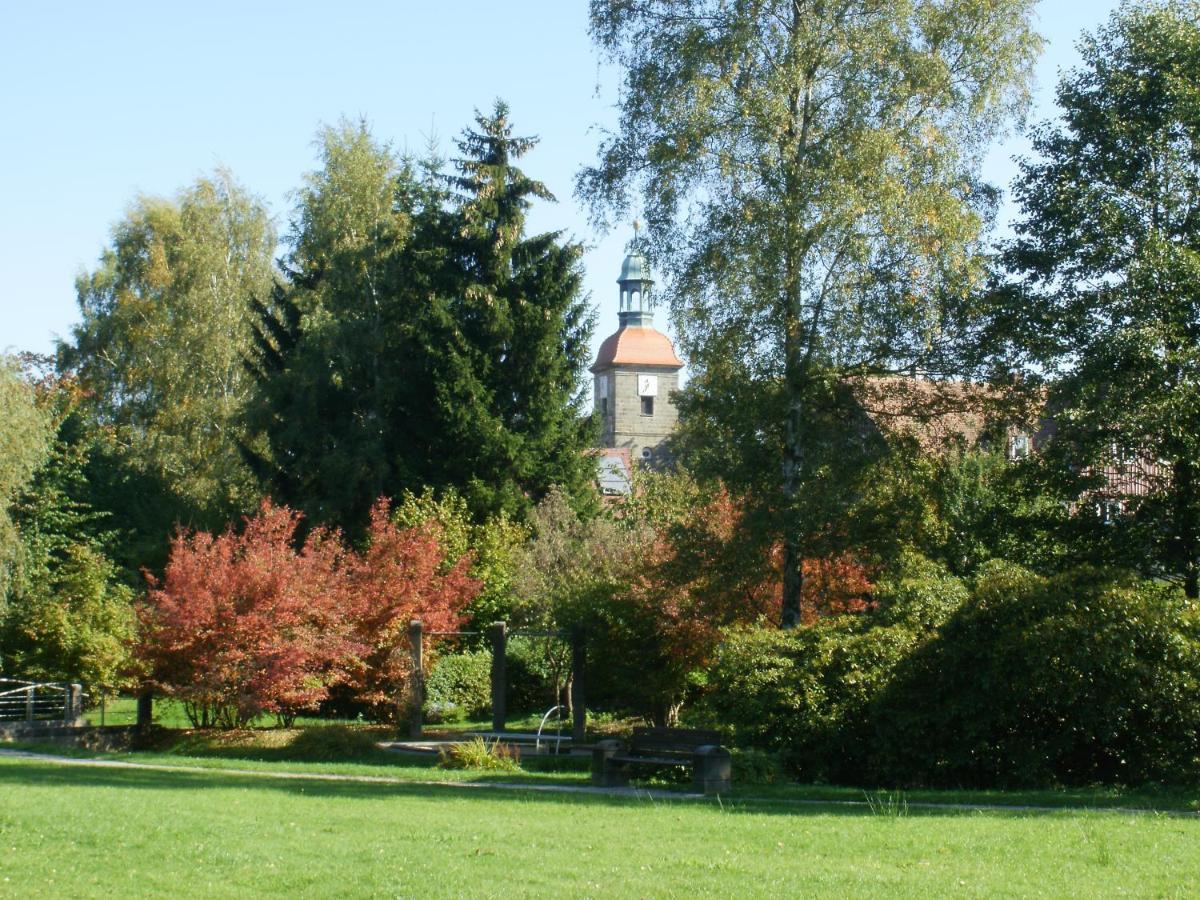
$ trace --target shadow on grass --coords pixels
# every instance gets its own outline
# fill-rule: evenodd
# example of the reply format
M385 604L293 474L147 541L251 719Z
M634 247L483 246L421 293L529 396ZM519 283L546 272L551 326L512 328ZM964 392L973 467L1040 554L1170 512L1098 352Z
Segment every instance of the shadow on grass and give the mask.
M291 747L261 747L223 746L208 744L181 744L166 750L161 754L183 758L216 759L235 762L308 763L346 763L375 766L382 768L438 769L437 754L402 750L383 750L336 759L320 759L296 753ZM521 766L530 773L583 773L590 771L590 758L541 756L527 755L521 759Z
M36 760L0 760L0 789L28 787L75 789L99 788L171 792L257 789L309 799L375 800L390 798L416 798L443 801L454 798L490 803L511 802L598 807L654 807L684 805L732 815L834 816L860 818L953 818L978 815L1039 815L1040 811L909 808L900 816L863 805L849 805L844 801L808 801L802 804L781 799L727 797L698 799L540 791L535 786L548 782L528 782L528 790L489 787L488 781L516 783L520 776L509 773L478 777L465 782L415 783L369 783L325 780L318 774L289 778L224 772L166 771L71 764L44 763Z

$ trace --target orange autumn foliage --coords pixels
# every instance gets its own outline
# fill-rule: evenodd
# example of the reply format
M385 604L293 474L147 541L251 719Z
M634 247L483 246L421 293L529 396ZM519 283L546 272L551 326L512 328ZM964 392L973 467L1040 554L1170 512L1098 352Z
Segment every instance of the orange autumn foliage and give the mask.
M447 569L436 526L431 522L412 528L398 528L390 519L390 502L380 499L370 512L367 547L348 561L349 616L352 623L354 640L359 649L354 680L358 698L378 708L394 705L411 669L407 630L410 622L418 618L428 632L447 631L459 628L465 607L479 592L483 584L468 574L473 559L468 553Z
M683 487L678 495L638 501L630 514L649 526L645 549L630 574L628 589L614 593L604 617L608 645L622 650L606 654L610 666L617 655L635 658L637 671L624 674L625 681L636 680L638 701L660 724L670 721L691 675L708 667L727 627L758 622L778 622L782 599L782 552L779 544L753 539L756 531L747 520L746 505L722 487L710 491L693 484ZM809 624L821 616L863 612L871 608L872 571L848 554L826 560L804 561L804 621Z
M300 514L265 500L255 515L247 517L240 534L231 528L217 537L203 532L176 535L162 582L153 579L142 614L143 635L139 654L150 670L152 686L182 701L195 725L239 726L266 712L287 721L326 700L332 687L344 684L368 703L398 697L405 673L403 665L393 662L406 642L407 621L417 617L442 630L457 626L462 609L478 591L479 584L466 576L466 558L442 572L445 556L435 532L428 528L398 529L389 521L387 501L379 501L372 512L366 548L361 554L348 549L338 532L317 528L297 547Z

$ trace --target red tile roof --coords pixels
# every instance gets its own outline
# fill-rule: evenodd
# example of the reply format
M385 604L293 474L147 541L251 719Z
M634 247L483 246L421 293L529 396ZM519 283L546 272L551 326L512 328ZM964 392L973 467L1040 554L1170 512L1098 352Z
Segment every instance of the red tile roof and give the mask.
M669 338L653 328L642 326L625 326L604 341L591 368L593 373L618 365L652 366L680 368L684 363L679 359Z

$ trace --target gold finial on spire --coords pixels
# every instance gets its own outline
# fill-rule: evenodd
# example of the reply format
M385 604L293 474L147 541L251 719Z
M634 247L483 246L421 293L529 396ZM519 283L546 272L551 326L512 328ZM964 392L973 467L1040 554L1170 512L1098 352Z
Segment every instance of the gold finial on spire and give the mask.
M641 226L641 221L637 218L635 218L632 223L632 226L635 233L635 238L639 234Z

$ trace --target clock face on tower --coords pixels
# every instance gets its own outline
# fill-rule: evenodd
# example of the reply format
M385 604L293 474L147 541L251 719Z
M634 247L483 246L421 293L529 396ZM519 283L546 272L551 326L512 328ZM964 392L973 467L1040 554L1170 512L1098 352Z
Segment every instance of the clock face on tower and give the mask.
M638 395L644 397L651 397L656 395L657 391L657 376L648 374L639 374L637 377Z

